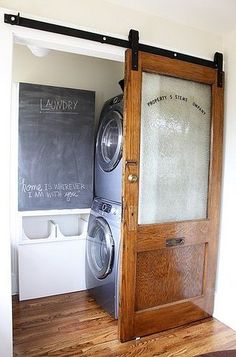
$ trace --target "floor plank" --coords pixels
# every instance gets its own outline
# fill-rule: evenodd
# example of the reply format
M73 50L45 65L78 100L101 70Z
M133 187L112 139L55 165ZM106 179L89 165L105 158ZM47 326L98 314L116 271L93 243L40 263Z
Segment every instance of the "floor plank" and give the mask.
M73 293L19 302L17 297L13 298L14 351L14 356L34 357L53 356L68 357L72 356L105 357L143 356L148 357L154 356L171 357L191 357L208 352L227 349L236 349L236 332L214 319L205 319L200 322L141 338L140 340L121 343L117 340L117 322L98 306L85 290L84 292Z

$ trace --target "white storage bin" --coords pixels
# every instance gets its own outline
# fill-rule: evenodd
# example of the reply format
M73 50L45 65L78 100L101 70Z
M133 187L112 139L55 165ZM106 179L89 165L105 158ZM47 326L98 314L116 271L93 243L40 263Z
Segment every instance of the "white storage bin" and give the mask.
M37 244L32 243L19 245L19 296L20 300L24 300L77 291L84 290L85 288L85 239L76 239L78 240L47 242L41 242Z
M74 213L68 214L61 212L60 214L46 215L46 213L37 216L27 215L22 216L21 237L18 247L19 294L19 299L24 300L65 293L76 291L85 290L85 251L87 228L89 209L82 213Z

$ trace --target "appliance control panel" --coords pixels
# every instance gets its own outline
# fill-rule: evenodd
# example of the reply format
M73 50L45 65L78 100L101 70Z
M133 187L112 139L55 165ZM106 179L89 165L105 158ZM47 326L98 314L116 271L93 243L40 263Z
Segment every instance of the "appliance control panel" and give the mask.
M112 205L104 202L102 202L99 208L102 212L110 213L112 208Z
M93 204L92 208L95 212L99 212L100 215L104 217L106 217L110 216L110 220L112 215L114 219L118 219L121 218L121 206L117 205L104 201L99 201L95 199Z

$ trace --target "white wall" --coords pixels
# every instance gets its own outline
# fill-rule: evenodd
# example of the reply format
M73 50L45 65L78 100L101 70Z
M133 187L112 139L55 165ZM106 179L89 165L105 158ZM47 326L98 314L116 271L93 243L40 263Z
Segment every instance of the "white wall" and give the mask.
M37 57L25 46L16 44L14 47L13 68L13 80L17 82L23 82L50 85L89 90L96 91L95 104L96 102L96 118L98 118L101 108L105 100L122 92L121 91L118 81L124 77L124 64L119 62L68 53L57 51L50 51L48 55L44 57Z
M141 42L150 43L160 47L167 48L201 57L212 59L215 51L222 51L222 38L212 33L201 31L181 25L159 18L158 16L145 14L137 11L128 10L121 7L109 4L105 1L101 0L68 0L60 0L60 7L57 0L36 0L32 1L24 0L0 0L0 6L14 9L23 12L22 15L31 14L38 16L47 17L67 22L79 27L83 26L89 28L93 28L99 32L106 32L127 38L130 27L140 31L140 38ZM0 272L0 278L4 277L4 295L0 294L3 300L3 306L7 306L7 313L3 315L1 309L0 330L0 355L7 357L11 357L10 332L11 327L10 306L10 272L4 274L8 267L9 259L3 260L5 254L6 258L9 254L7 242L10 244L10 236L6 227L6 234L4 237L6 245L1 247L0 254L0 263L4 262ZM9 211L3 208L8 206L7 196L5 200L1 200L2 207L1 212L1 218L7 228L9 218ZM4 127L1 131L1 142L9 141L9 131L4 131ZM0 166L7 172L9 169L7 161L4 157L0 156L1 161ZM6 38L2 32L0 38L0 45ZM7 46L1 46L1 53L7 54L4 50ZM3 89L10 84L1 82ZM5 183L7 183L7 173L4 177ZM5 74L1 72L1 79ZM6 113L6 119L10 115ZM3 27L0 23L1 32ZM3 156L7 153L6 149ZM6 62L4 67L7 68ZM231 232L233 237L234 231ZM4 322L2 316L5 317ZM9 162L9 156L7 158Z
M1 232L0 243L0 357L10 357L12 353L12 346L11 342L12 336L12 316L11 307L10 258L10 203L10 197L11 193L10 186L10 153L11 149L10 142L10 116L11 94L11 78L12 52L13 42L11 34L3 28L1 21L0 24L0 53L5 55L0 55L0 87L1 109L0 132L0 164L1 168L0 183L1 190L0 209ZM3 19L0 15L0 21Z
M236 45L235 41L236 35L236 31L226 36L224 40L224 46L226 83L225 90L225 124L224 147L223 183L222 190L221 230L220 235L220 244L217 279L215 309L214 316L229 326L236 330L236 309L235 305L236 299L236 244L235 221L235 214L236 210L235 206L236 192L236 111L235 107L236 101L236 72L235 68L236 60Z
M153 43L157 46L195 55L201 57L206 57L212 59L213 53L222 49L222 41L221 37L209 32L202 31L166 20L153 13L152 15L133 10L117 5L113 5L103 0L60 0L59 6L57 0L36 0L32 1L26 0L0 0L0 6L11 8L21 12L27 12L39 16L52 18L74 24L75 26L93 28L99 32L106 32L127 37L128 33L131 28L139 30L140 34L140 42L149 43Z

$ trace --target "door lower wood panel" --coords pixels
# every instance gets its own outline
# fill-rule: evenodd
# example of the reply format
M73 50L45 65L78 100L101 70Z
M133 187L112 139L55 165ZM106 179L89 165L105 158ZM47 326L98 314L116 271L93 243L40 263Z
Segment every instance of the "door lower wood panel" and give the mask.
M137 257L136 286L136 295L135 310L137 311L171 303L182 300L197 297L203 295L204 273L205 245L201 244L202 245L188 246L184 246L180 248L175 248L163 249L152 251L138 252Z

